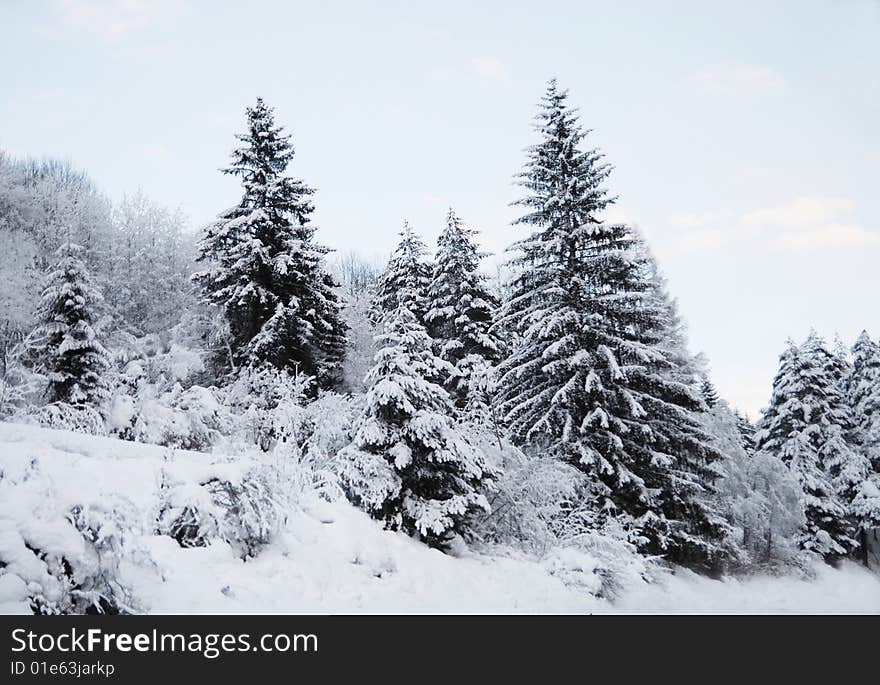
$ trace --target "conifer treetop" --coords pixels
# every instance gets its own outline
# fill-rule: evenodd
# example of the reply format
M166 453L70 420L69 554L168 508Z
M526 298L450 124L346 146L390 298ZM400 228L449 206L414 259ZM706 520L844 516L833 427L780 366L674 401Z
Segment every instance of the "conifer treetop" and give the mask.
M283 126L275 125L273 108L267 106L261 98L257 98L256 106L246 108L247 132L235 136L242 144L232 152L230 166L222 170L225 174L239 176L245 191L242 206L268 208L277 213L289 213L299 225L306 225L314 208L308 198L316 191L304 182L284 175L295 153L290 136L283 133Z

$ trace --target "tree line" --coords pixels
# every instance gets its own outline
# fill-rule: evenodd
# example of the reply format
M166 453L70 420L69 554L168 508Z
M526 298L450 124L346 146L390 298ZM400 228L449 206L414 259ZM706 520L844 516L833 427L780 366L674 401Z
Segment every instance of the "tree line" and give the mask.
M246 111L246 126L225 172L241 180L242 198L203 230L194 250L199 267L178 301L155 297L162 281L180 282L180 270L168 247L178 234L115 254L108 271L129 269L132 290L107 293L128 329L170 326L181 309L198 314L190 341L206 350L211 362L201 382L223 385L265 369L292 374L305 385L305 401L344 388L346 357L353 355L351 323L344 315L354 292L367 291L368 307L362 320L376 334L360 415L353 424L351 443L337 454L350 499L391 528L403 530L442 550L473 533L473 522L487 514L500 467L487 459L482 439L513 447L529 458L555 458L582 474L576 491L585 528L616 533L641 552L710 573L729 567L759 548L770 556L780 537L831 562L852 555L865 560L880 523L880 348L865 332L850 350L831 350L816 333L783 352L768 406L756 426L725 405L710 382L704 360L689 351L683 321L648 244L632 226L605 220L605 210L616 201L607 186L612 168L592 146L566 91L549 82L535 120L537 142L528 148L519 183L521 216L513 223L520 236L508 250L510 277L499 290L483 275L476 231L450 208L434 254L407 223L384 270L356 269L358 284L348 294L333 277L312 221L314 189L289 173L295 150L270 107L260 99ZM59 245L49 265L28 344L28 364L45 372L47 404L103 409L120 336L102 335L98 321L104 297L88 266L92 247L75 242L83 234L69 229L50 238ZM134 275L119 254L132 257L140 273Z

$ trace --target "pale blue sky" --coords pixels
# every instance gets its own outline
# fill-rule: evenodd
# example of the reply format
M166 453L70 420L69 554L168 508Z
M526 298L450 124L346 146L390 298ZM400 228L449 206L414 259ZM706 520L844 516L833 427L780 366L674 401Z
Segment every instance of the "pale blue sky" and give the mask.
M333 247L383 255L392 248L404 217L430 241L438 234L448 204L484 233L484 247L498 253L520 233L507 225L517 212L507 205L520 194L510 183L533 136L529 125L546 79L557 76L615 169L609 185L620 197L616 214L640 226L651 242L690 326L692 346L708 354L721 393L753 414L765 401L786 336L805 337L810 325L850 342L863 327L880 336L880 206L877 188L880 169L880 4L867 0L768 2L179 2L139 0L0 0L0 146L15 154L66 157L89 172L112 198L139 189L162 203L183 208L197 226L239 199L235 181L218 173L242 128L243 108L259 94L277 109L277 118L293 135L297 153L292 171L318 188L316 219L321 240Z

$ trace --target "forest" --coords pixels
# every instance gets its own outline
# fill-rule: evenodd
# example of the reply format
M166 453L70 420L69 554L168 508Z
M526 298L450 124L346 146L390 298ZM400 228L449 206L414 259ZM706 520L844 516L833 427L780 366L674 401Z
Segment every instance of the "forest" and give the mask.
M709 578L763 574L809 576L817 564L880 566L880 346L866 331L849 344L811 332L804 340L779 340L779 367L760 417L749 417L718 396L706 357L690 349L684 317L645 236L634 226L610 221L612 166L595 147L567 91L551 79L540 100L512 200L519 211L501 272L490 274L476 228L450 207L435 245L427 246L414 227L401 220L398 245L385 264L325 248L311 216L321 199L298 164L280 114L260 98L247 109L224 172L240 181L240 195L207 226L191 228L182 212L160 206L140 192L113 203L72 163L0 156L0 423L164 448L159 483L132 481L125 492L150 489L150 506L105 499L90 507L67 498L49 533L32 532L22 521L36 510L38 471L24 451L0 471L1 509L17 509L0 518L0 589L35 613L137 612L138 603L120 570L132 524L187 551L222 541L246 567L272 546L302 502L348 502L382 528L453 558L478 553L518 559L568 559L560 550L575 550L595 561L572 583L590 595L614 598L627 572L650 578L654 568L682 568ZM173 461L179 452L199 475L185 477ZM214 455L225 455L224 469L208 467ZM77 551L52 540L75 536Z

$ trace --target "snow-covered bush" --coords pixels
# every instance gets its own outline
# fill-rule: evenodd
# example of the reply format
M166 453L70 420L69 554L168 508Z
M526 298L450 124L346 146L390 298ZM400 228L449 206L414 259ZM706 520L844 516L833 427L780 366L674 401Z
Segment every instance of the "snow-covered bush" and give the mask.
M200 484L190 482L172 481L168 473L163 471L159 482L159 502L156 517L156 533L173 537L181 547L204 547L218 537L218 518L214 502L209 491Z
M111 496L99 506L74 505L64 518L47 519L40 517L25 521L0 516L0 604L27 604L32 612L38 614L65 614L130 613L138 609L129 589L119 581L119 563L132 554L134 547L129 539L129 528L138 516L132 505L121 496Z
M143 381L135 384L134 389L119 392L112 397L107 419L108 432L122 439L193 450L208 450L229 427L231 416L219 399L215 389L195 386L185 389L177 382L167 391L159 392L156 385ZM140 366L135 362L128 365L127 370L133 374Z
M341 395L328 392L322 394L314 401L303 406L297 405L279 417L284 439L273 449L273 457L287 467L289 478L295 479L294 492L312 491L326 499L332 500L342 496L340 470L344 462L337 455L351 441L355 423L362 406L362 397Z
M656 569L652 562L639 554L630 534L613 518L600 517L589 505L589 482L581 471L558 459L538 454L527 454L505 440L499 440L491 425L469 424L471 439L490 459L500 474L488 496L492 512L476 520L474 534L494 551L540 558L549 573L560 578L566 584L598 597L613 599L625 587L635 581L651 580Z
M133 608L133 601L129 591L117 580L120 562L126 555L126 547L129 526L140 517L134 506L116 494L97 506L74 505L67 518L80 533L95 556L94 562L86 573L77 575L77 569L73 568L73 576L77 583L71 594L86 613L129 613Z
M223 389L224 404L236 415L235 426L235 437L249 444L255 444L267 452L280 441L284 442L294 429L291 423L300 414L300 410L314 381L311 377L291 373L269 366L242 370L235 381Z
M229 432L230 415L222 404L217 390L192 384L204 370L203 353L173 340L168 341L158 334L151 334L138 337L119 332L115 338L115 357L121 368L117 371L106 420L108 433L127 440L195 450L208 450L221 435Z
M77 432L94 435L105 435L104 419L99 411L89 405L73 405L62 402L54 402L37 409L32 413L37 422L43 427Z
M558 544L558 532L564 518L578 506L580 488L586 487L586 479L580 471L558 459L526 454L505 440L499 444L490 433L473 431L480 447L500 472L493 490L487 495L491 509L490 513L478 519L475 532L481 539L492 543L519 547L541 556L551 547Z
M263 469L247 474L238 485L226 480L213 479L205 485L219 514L217 522L218 536L231 545L242 559L253 557L268 543L284 522L285 516L271 488L273 474Z
M9 418L17 415L22 416L27 413L28 409L42 404L48 381L45 375L35 371L25 362L29 352L27 340L23 340L13 345L0 349L1 356L0 361L0 418Z
M862 483L852 503L852 513L860 523L859 530L861 553L862 559L866 566L880 568L880 473L875 473Z
M260 462L249 470L239 479L213 477L201 483L173 481L167 472L162 475L159 487L159 503L156 518L156 533L173 537L182 547L205 547L215 540L221 540L229 544L241 559L252 558L268 545L284 524L289 513L300 508L304 498L321 487L327 487L326 475L314 471L312 462L295 458L292 447L281 443L269 454L261 455Z

